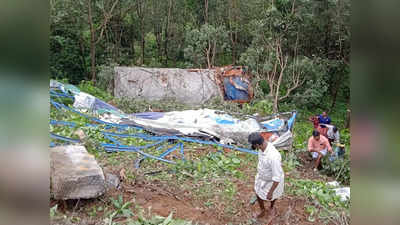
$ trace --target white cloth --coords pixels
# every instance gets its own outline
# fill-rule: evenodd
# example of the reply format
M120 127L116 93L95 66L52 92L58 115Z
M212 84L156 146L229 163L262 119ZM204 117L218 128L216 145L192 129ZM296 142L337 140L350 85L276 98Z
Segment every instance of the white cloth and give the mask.
M316 152L311 152L312 154L312 158L315 158L313 159L318 158L319 154ZM324 149L319 152L323 154L321 155L325 156L327 153L327 149Z
M328 128L327 135L329 139L334 139L334 142L339 143L340 141L340 137L339 130L337 130L335 134L335 132L333 132L333 126L327 126Z
M281 156L273 144L269 143L264 152L259 151L258 159L257 174L255 180L255 191L258 196L263 200L267 200L267 195L269 191L272 186L274 181L279 183L275 190L274 189L272 200L274 200L281 197L284 191L284 175L283 170L281 166Z

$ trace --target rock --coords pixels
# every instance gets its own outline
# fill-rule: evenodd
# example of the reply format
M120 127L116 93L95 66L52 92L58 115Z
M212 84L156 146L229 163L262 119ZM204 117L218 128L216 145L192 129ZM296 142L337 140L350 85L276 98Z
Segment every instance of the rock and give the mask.
M88 154L84 146L70 145L65 146L59 146L50 148L50 162L51 194L54 199L60 199L64 200L69 199L84 199L95 198L101 195L106 191L105 178L102 170L95 159L93 155Z
M75 131L74 134L78 136L79 136L79 138L80 140L84 140L86 137L86 135L83 130L79 129Z
M105 173L106 186L107 190L115 189L119 189L120 183L120 178L117 176L113 174L109 173Z

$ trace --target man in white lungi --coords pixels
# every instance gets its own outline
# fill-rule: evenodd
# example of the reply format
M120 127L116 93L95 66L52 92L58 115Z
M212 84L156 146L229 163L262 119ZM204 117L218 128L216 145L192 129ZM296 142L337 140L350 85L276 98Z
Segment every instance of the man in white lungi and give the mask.
M276 211L274 206L277 199L281 197L284 191L284 173L281 164L281 155L277 150L272 143L278 136L271 136L268 141L263 139L260 133L253 133L249 135L248 140L251 144L253 149L259 149L258 159L257 174L255 180L255 191L257 196L257 200L261 209L261 213L256 217L261 218L267 214L271 216L275 215ZM270 210L267 212L264 206L264 201L271 201Z

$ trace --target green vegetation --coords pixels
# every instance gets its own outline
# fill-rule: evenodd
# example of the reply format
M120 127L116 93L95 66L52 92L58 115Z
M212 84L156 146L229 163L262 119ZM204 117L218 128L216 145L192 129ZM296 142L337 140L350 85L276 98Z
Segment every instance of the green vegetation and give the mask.
M240 167L241 161L235 154L224 155L224 154L219 152L215 153L211 152L197 161L181 161L176 165L172 166L175 172L183 177L190 175L194 178L199 179L209 179L222 178L228 176L232 176L238 178L240 178L244 175L236 169Z
M173 219L173 213L172 213L166 218L158 216L155 216L149 219L143 218L145 217L140 217L135 221L130 221L125 224L130 225L190 225L194 224L190 221L186 221L178 219Z
M337 196L332 188L324 183L324 182L308 180L297 180L289 178L287 181L286 185L288 193L298 196L302 196L306 197L311 204L306 207L306 211L309 215L308 220L313 223L317 217L326 223L345 220L348 224L350 213L349 215L350 200L341 201L339 196Z
M114 207L114 211L112 211L108 213L106 222L107 223L110 225L114 224L113 223L112 220L120 216L128 218L132 216L133 216L133 214L129 207L132 203L133 202L124 202L122 197L121 195L117 197L119 198L117 199L115 199L111 198L111 201Z

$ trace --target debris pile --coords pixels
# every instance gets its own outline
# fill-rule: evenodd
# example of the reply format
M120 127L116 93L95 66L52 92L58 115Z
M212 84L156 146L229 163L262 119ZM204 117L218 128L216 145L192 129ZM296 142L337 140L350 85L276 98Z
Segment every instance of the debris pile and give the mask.
M292 131L296 115L295 111L271 116L266 118L258 118L254 116L247 115L247 119L241 120L234 117L225 112L209 109L163 112L147 112L127 114L113 106L89 94L82 92L74 86L50 80L50 103L58 110L69 111L86 118L90 121L86 126L91 127L98 127L102 125L99 132L109 143L96 143L104 150L108 152L124 151L140 153L142 157L136 163L137 168L146 157L169 163L177 163L165 157L176 150L185 161L184 146L186 142L218 146L257 155L259 152L248 149L247 136L253 132L260 132L268 136L274 134L280 137L272 143L280 148L290 147L292 142ZM104 188L104 176L98 166L93 162L89 165L81 164L90 159L83 147L61 147L51 148L54 156L53 163L64 162L54 166L53 173L55 177L53 182L55 198L69 198L94 196L100 194ZM87 137L77 131L81 139L75 139L50 132L50 137L66 143L80 144ZM128 138L135 138L144 140L149 144L136 146L123 144L122 140ZM51 119L50 124L57 126L77 127L76 123L69 121L59 121ZM88 185L93 192L85 192L86 188L81 188L83 193L75 192L76 185L75 181ZM146 149L156 148L163 153L157 155L149 154ZM81 154L82 161L73 161L70 154ZM73 100L72 107L62 103L65 97ZM71 174L66 177L58 177L57 173L64 174ZM61 143L51 142L50 146L54 147ZM55 153L55 149L62 149ZM74 175L81 175L84 177L78 177ZM138 131L132 133L132 129ZM62 161L57 159L63 157ZM172 142L173 146L169 146Z

